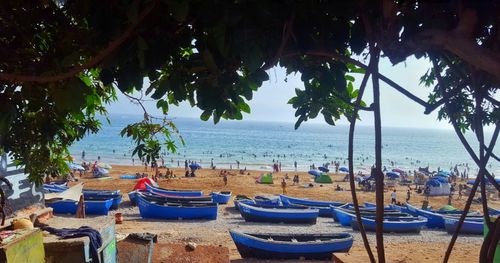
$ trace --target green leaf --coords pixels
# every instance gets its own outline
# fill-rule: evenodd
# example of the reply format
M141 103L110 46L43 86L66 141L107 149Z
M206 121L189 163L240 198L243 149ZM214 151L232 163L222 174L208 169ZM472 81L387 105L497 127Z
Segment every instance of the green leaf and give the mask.
M242 102L238 103L238 106L240 110L246 113L250 114L251 112L250 106L246 103L244 101L240 101Z
M201 120L206 121L211 117L212 113L212 111L210 110L206 110L201 114L200 118Z

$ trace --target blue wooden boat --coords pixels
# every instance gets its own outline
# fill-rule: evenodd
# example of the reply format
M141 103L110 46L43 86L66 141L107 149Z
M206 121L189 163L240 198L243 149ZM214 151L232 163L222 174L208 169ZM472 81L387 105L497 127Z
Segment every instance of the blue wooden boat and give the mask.
M231 197L231 192L227 191L224 191L220 192L211 192L212 200L214 203L223 204L227 204L229 201Z
M343 226L351 226L352 219L356 220L356 216L354 212L354 211L349 210L340 208L332 208L333 212L336 216L338 222ZM399 218L404 219L409 218L407 219L416 218L411 215L406 213L396 212L398 213L392 212L384 212L384 218L389 218L394 219ZM361 216L367 218L375 218L375 213L371 212L367 213L368 212L361 212Z
M236 199L232 202L234 202L234 208L239 211L240 209L239 204L242 203L253 205L256 205L254 200L252 199Z
M186 190L166 189L152 186L148 184L146 184L147 191L155 193L163 194L167 195L184 196L202 196L203 192L200 190Z
M448 211L426 210L415 207L408 203L406 206L408 212L413 215L427 218L427 228L438 228L445 229L445 224L444 222L445 218L459 218L462 212L464 212L460 210ZM473 220L478 220L483 217L479 213L472 212L467 215L466 220L475 221Z
M319 234L314 233L310 234L266 233L260 233L242 232L235 230L230 230L230 234L240 254L244 258L254 257L261 259L327 259L331 260L332 253L337 252L348 252L353 244L353 239L352 235L345 233Z
M122 196L119 192L115 191L88 191L84 190L83 193L85 201L86 200L92 201L93 200L103 200L112 199L112 204L111 209L118 209L119 206L122 200Z
M137 203L137 196L138 190L134 190L128 193L128 195L129 199L133 205L136 205Z
M492 215L500 215L500 209L495 209L490 207L489 209L488 207L489 214Z
M106 200L85 200L84 204L85 206L85 213L93 215L107 215L112 205L113 201L111 198ZM56 200L52 201L46 201L46 205L53 208L53 212L57 214L75 214L78 206L78 202L71 200Z
M281 205L281 202L280 197L276 196L256 196L255 195L254 200L256 204L267 205Z
M332 206L332 213L334 222L339 222L339 220L337 217L337 212L336 214L334 209L339 208L346 212L353 214L355 214L354 206L351 204L346 204L346 205L335 207ZM361 214L364 215L376 214L376 209L372 207L366 208L368 207L360 206L359 209ZM401 214L402 212L401 211L389 208L384 208L384 214L387 215L396 216ZM405 215L410 213L404 213Z
M140 193L138 193L137 198L138 207L142 218L167 219L173 220L186 219L202 219L213 220L217 219L217 213L218 205L215 203L197 203L193 204L187 203L173 203L153 201L148 200Z
M316 223L319 212L317 209L298 209L276 208L265 208L257 207L246 204L239 202L239 210L243 218L248 222L268 222L273 223L306 224L314 224Z
M295 205L299 205L308 207L312 209L318 209L319 211L319 216L322 217L333 217L333 214L331 208L332 206L337 207L345 204L341 202L321 201L313 200L297 198L292 197L284 195L280 195L281 200L284 205L288 205L292 204Z
M345 204L341 202L325 201L321 201L305 199L300 198L296 198L284 195L280 195L281 202L284 204L297 204L302 205L319 206L323 206L327 207L332 206L339 206Z
M482 221L471 221L467 220L463 222L463 223L459 233L462 234L468 234L483 235L484 225L484 220ZM459 219L453 218L445 218L444 222L445 228L448 234L454 234L455 231L458 225L458 223Z
M142 194L144 198L145 198L151 201L163 202L176 203L213 203L211 196L181 196L169 195L165 195L149 192L139 190L135 190L128 193L129 198L134 205L137 203L137 199L138 193Z
M426 225L427 219L423 217L413 218L384 218L383 223L383 231L386 233L420 233L421 229ZM375 218L371 218L361 217L362 223L366 231L375 231L376 227ZM356 220L352 218L351 225L353 230L359 230L359 228Z

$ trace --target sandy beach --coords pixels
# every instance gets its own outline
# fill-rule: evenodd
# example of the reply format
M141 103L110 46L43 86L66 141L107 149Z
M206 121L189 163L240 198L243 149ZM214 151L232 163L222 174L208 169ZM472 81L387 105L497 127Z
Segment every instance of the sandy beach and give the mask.
M248 230L265 231L271 230L276 231L302 232L306 230L319 233L328 232L347 232L353 234L355 240L348 259L354 262L363 262L367 258L359 232L355 232L350 228L343 227L333 222L332 218L319 218L318 223L311 226L274 224L246 223L236 210L234 210L232 201L227 205L220 205L218 219L213 221L180 221L146 220L141 218L137 207L131 206L126 193L132 190L136 180L119 179L119 175L140 173L144 172L151 175L152 170L145 171L143 166L126 166L114 165L110 175L114 178L107 180L99 180L85 176L79 180L84 182L85 188L121 190L124 195L124 201L118 210L111 212L108 216L113 217L115 213L120 212L124 215L124 223L117 226L117 233L148 232L158 234L159 243L186 243L191 241L201 244L229 247L231 262L258 262L257 260L241 259L236 248L229 235L228 230L235 228ZM304 172L283 172L274 174L274 185L255 184L255 179L263 172L259 171L246 171L249 174L228 176L228 186L225 186L218 170L203 169L198 171L196 178L184 178L184 169L174 169L174 174L178 177L173 179L159 179L158 184L162 187L180 189L201 189L206 193L223 190L232 192L234 196L238 194L245 195L252 197L256 195L276 195L281 193L280 181L287 173L290 178L288 182L287 195L310 198L320 200L328 200L348 202L352 201L348 183L341 181L344 176L340 174L332 175L335 183L327 185L314 184L313 188L304 188L302 185L312 182L311 176ZM441 261L451 236L444 231L430 230L423 230L420 235L406 234L385 234L386 257L388 262L432 262ZM460 236L457 241L450 262L473 262L477 261L482 240L482 236ZM358 197L360 201L375 202L375 193L358 191ZM447 203L448 197L430 197L430 205L439 208ZM410 202L421 206L424 196L412 192ZM405 201L407 186L397 186L398 200ZM462 209L466 199L459 200L455 197L452 204L457 208ZM300 185L293 187L291 179L297 173L300 178ZM371 246L375 249L375 235L370 232L369 237ZM500 207L500 201L489 201L492 207ZM472 210L482 210L479 204L473 204ZM387 204L390 200L390 194L386 191L385 198ZM337 184L345 191L334 191ZM161 169L161 173L165 173L165 169ZM238 172L233 170L234 175Z

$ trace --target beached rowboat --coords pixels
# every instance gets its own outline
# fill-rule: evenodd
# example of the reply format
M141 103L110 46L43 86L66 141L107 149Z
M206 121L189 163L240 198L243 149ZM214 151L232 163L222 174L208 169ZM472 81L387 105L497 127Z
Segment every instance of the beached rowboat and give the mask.
M464 234L474 234L481 235L483 234L484 226L484 220L482 221L469 221L467 220L463 222L463 223L459 233ZM458 223L459 219L453 218L446 218L444 221L446 231L450 234L454 234L458 225Z
M346 233L318 234L317 233L311 234L265 233L260 233L242 232L235 230L230 230L230 234L240 254L244 258L253 257L263 259L331 259L332 252L348 252L353 243L353 238L350 234Z
M137 202L139 209L142 218L169 219L173 220L184 219L204 219L213 220L217 219L217 211L218 205L215 203L174 203L151 201L146 198L140 193L137 194Z
M152 186L148 184L145 184L146 186L147 191L160 194L172 195L181 196L202 196L203 192L200 190L184 190L170 189L166 189Z
M221 192L212 192L211 194L212 200L214 203L223 204L227 204L229 201L231 197L231 192L227 191L223 191Z
M349 210L340 208L332 208L334 214L335 213L336 220L343 226L351 226L352 219L356 220L356 216L354 211ZM411 215L406 213L396 212L398 213L392 212L384 212L384 218L393 218L391 219L400 218L415 218ZM375 213L369 212L370 213L365 212L361 212L361 216L367 218L373 218L375 217Z
M263 222L278 223L301 224L315 224L319 213L318 209L298 209L276 208L266 208L256 207L246 204L242 202L239 202L239 210L241 214L245 221L252 222Z
M438 228L445 229L445 218L459 217L462 212L459 210L451 212L453 213L447 212L439 213L438 211L426 210L415 207L410 204L406 204L407 211L411 214L427 218L427 225L426 223L427 228ZM478 213L469 213L465 219L476 220L475 218L481 218Z
M85 209L85 213L93 215L107 215L112 205L114 199L109 199L105 200L84 200ZM53 212L57 214L75 214L78 206L78 202L71 200L67 200L54 200L46 201L46 205L53 208Z
M212 203L212 196L187 196L167 195L149 192L139 190L135 190L128 193L130 199L133 204L137 204L137 199L138 193L141 193L146 199L159 202L183 203Z
M387 233L420 233L421 229L426 225L427 219L423 217L416 218L384 218L383 223L383 231ZM366 231L375 231L376 227L375 219L362 217L362 223ZM359 228L355 217L351 222L352 230L359 230Z
M319 216L322 217L333 217L332 211L331 208L332 206L337 207L345 204L341 202L323 201L312 200L306 199L296 198L284 195L280 195L280 198L283 204L286 205L291 204L296 205L305 206L312 209L318 209L319 211Z
M332 206L339 206L345 204L341 202L327 201L321 201L305 199L292 197L284 195L280 195L280 197L281 201L285 204L296 204L314 206L323 206L327 207Z

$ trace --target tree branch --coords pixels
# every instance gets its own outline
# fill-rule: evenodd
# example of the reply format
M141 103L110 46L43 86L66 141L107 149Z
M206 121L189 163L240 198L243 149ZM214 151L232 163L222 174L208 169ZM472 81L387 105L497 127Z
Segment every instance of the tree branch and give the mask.
M381 123L380 100L380 91L378 74L378 65L380 53L380 49L372 45L370 48L370 56L374 61L373 68L369 68L373 73L372 77L373 93L374 122L375 136L375 168L374 168L376 188L376 217L375 215L376 228L377 254L379 263L385 263L385 257L383 236L384 204L384 176L382 170L382 134Z
M423 31L415 35L415 37L405 42L391 46L383 46L384 53L388 55L392 63L396 64L403 61L409 56L418 52L425 52L433 50L445 50L453 54L473 66L489 74L500 81L500 55L486 48L480 46L472 39L467 38L456 32L433 29Z
M147 8L140 13L136 21L127 28L125 32L116 39L109 43L109 44L105 49L101 51L91 60L81 65L72 68L65 72L63 72L53 75L27 75L11 73L0 72L0 79L6 82L19 84L28 82L41 83L47 83L65 80L71 78L86 69L94 68L110 55L130 38L135 34L135 31L147 16L153 11L157 1L153 1Z
M354 209L356 217L356 221L359 227L365 249L369 256L370 262L375 263L375 259L368 240L364 226L362 223L360 211L356 191L356 187L354 181L354 161L353 157L354 141L354 137L356 118L359 109L355 108L353 115L350 119L349 137L348 154L349 180ZM354 104L355 106L359 106L361 102L370 74L368 71L366 71L361 84L359 91L358 96ZM369 66L372 67L372 64L375 60L370 59Z
M374 72L374 71L368 68L368 66L359 61L334 52L318 50L316 51L309 51L305 52L305 55L327 57L344 62L345 63L350 63L355 65L368 71L374 76L375 76L386 83L393 88L410 99L426 108L430 106L428 103L414 95L387 77L378 72ZM284 57L300 55L299 51L298 52L290 53L283 56Z

